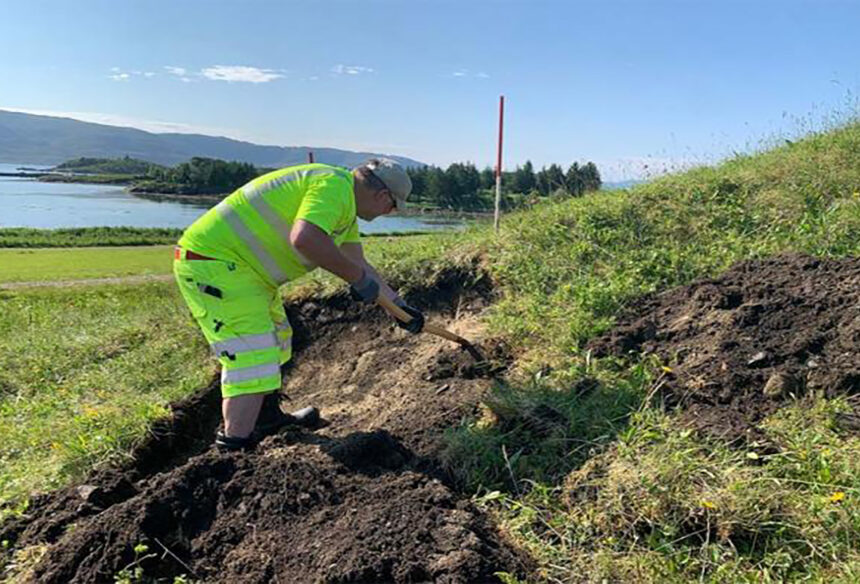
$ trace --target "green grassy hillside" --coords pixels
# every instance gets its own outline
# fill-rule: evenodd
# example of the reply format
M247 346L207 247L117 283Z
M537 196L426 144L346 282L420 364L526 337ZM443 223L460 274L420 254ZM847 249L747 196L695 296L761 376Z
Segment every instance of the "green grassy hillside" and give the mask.
M782 411L764 424L766 436L792 446L768 465L752 464L745 451L697 438L645 398L661 374L661 364L648 359L632 364L593 360L583 348L585 341L610 327L620 308L633 298L717 274L736 261L792 250L825 256L856 255L860 249L860 125L853 124L758 155L739 157L714 168L701 168L619 192L594 194L506 218L499 238L487 233L472 241L503 294L489 318L495 333L507 337L520 352L519 371L497 389L483 417L452 432L448 460L454 472L497 513L514 536L542 561L542 576L552 582L690 582L856 581L860 575L859 440L843 437L834 430L834 416L848 407L843 399L819 401L813 409L799 405ZM730 534L732 526L743 526L743 538L710 541L687 528L703 516ZM528 417L543 405L563 414L551 431L536 432ZM593 501L568 506L564 499L565 484L586 484L600 494ZM582 382L599 380L598 390L582 394Z
M854 255L860 251L860 125L853 124L760 154L740 157L713 168L701 168L628 189L547 204L503 218L501 233L478 227L463 234L370 240L368 249L372 261L402 289L431 286L438 274L453 267L482 270L493 278L500 298L488 312L492 333L507 340L518 359L514 370L482 407L483 415L451 431L444 461L466 489L499 518L508 533L540 561L539 578L553 582L711 582L856 581L860 576L860 441L834 432L833 417L848 407L844 399L821 400L812 407L788 407L765 422L763 431L791 447L767 465L753 463L747 452L698 437L678 425L673 415L647 399L663 369L652 357L630 362L594 358L583 348L587 340L609 328L623 306L638 296L716 274L740 260L791 250L830 256ZM207 355L169 282L80 292L72 290L2 292L4 310L0 319L0 500L17 501L30 488L46 488L78 476L95 462L121 457L170 400L201 384ZM329 278L315 278L284 292L288 295L324 294L342 287ZM744 538L707 539L688 527L703 520ZM571 484L588 484L599 496L571 506L564 495ZM528 414L546 406L561 420L537 432ZM88 388L109 386L121 397L90 392ZM75 447L57 447L42 427ZM582 392L583 383L596 382L597 390Z

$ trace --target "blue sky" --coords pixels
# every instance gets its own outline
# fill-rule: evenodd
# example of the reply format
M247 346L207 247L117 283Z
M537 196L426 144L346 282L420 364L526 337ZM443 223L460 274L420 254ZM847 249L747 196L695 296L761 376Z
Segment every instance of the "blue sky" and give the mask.
M860 19L859 1L831 0L490 1L390 0L286 2L209 0L5 1L0 6L0 109L61 113L82 119L135 126L154 131L180 130L223 135L265 144L324 146L399 154L440 165L469 160L481 166L494 164L498 97L506 95L505 166L511 168L529 159L537 166L594 160L607 180L633 178L692 163L709 163L737 151L748 151L852 113L860 87L857 30Z

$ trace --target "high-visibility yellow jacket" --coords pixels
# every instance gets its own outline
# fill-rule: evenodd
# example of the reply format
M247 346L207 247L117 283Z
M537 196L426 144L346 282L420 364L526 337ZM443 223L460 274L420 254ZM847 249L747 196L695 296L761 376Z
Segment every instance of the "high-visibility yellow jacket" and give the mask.
M188 227L179 241L180 246L213 258L247 263L272 287L297 278L316 268L291 247L289 233L294 223L300 219L313 223L333 238L336 245L359 241L352 173L345 169L323 164L307 164L280 169L259 177L235 191Z

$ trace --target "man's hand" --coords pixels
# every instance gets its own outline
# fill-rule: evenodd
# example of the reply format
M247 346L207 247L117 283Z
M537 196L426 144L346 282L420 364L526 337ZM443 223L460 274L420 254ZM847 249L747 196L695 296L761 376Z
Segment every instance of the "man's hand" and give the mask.
M370 276L366 270L365 270L361 279L350 285L350 292L353 299L368 303L375 302L379 294L380 288L376 280Z
M404 322L399 319L395 319L399 327L413 334L417 334L422 331L425 323L425 319L423 313L417 309L406 304L403 300L398 298L394 303L398 306L413 318L408 323Z

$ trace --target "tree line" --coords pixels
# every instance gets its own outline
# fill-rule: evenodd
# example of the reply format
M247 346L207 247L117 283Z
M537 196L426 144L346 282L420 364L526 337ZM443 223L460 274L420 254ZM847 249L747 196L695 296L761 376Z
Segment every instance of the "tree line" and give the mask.
M121 159L104 159L82 158L59 165L57 169L94 172L128 172L131 192L196 195L203 194L228 194L251 180L273 169L260 168L248 163L198 157L172 167L167 167L126 157ZM489 167L479 170L472 162L450 164L446 170L433 165L406 169L413 182L413 195L409 198L420 205L432 208L472 211L493 209L495 196L495 171ZM529 160L523 165L502 173L502 206L507 209L521 207L544 197L580 196L587 192L600 189L602 183L599 171L593 162L572 163L566 171L556 163L536 171Z
M413 183L413 194L409 199L431 206L455 210L485 210L493 207L495 195L495 171L488 167L479 171L473 163L453 163L446 169L434 166L411 168L407 171ZM552 164L536 172L531 161L502 174L502 202L504 207L510 208L524 205L540 197L559 196L580 196L587 192L599 190L602 184L600 174L594 162L587 162L581 165L576 162L572 163L565 172L559 164Z
M150 168L143 179L135 182L130 189L134 192L141 192L196 195L201 194L227 194L271 169L260 169L249 163L230 161L201 157L193 157L190 161L179 164L173 167L154 166Z

